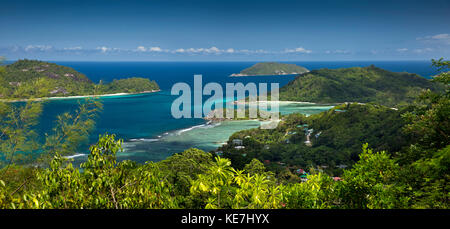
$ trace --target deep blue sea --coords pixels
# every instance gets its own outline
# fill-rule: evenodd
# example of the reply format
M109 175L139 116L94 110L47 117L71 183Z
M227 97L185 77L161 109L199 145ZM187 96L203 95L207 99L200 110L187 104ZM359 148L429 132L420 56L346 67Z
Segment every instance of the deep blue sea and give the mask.
M193 85L193 74L201 74L203 78L203 85L209 82L215 82L224 86L227 83L241 82L245 84L249 82L260 83L280 83L280 87L293 80L296 76L266 76L244 77L227 77L233 73L237 73L257 62L54 62L72 68L83 73L95 82L109 82L113 80L135 76L148 78L155 81L159 84L162 91L150 94L103 98L104 109L97 120L96 128L90 137L89 143L95 143L98 139L99 134L112 133L125 140L123 153L118 154L120 160L129 159L140 162L149 161L158 161L189 148L194 147L208 151L213 150L225 142L231 134L239 130L258 127L260 122L254 121L224 122L223 123L207 125L204 119L173 119L170 111L172 101L177 97L170 94L171 87L178 82L183 82ZM351 61L333 62L285 62L301 65L311 70L323 68L336 68L374 65L391 71L416 73L425 77L436 74L429 61L363 61L359 62ZM76 109L79 101L74 99L49 101L45 105L39 128L40 133L50 133L57 115ZM315 104L299 104L280 107L282 113L299 112L306 114L314 114L330 108L330 106ZM78 153L79 157L74 157L77 162L86 159L87 148L82 147Z

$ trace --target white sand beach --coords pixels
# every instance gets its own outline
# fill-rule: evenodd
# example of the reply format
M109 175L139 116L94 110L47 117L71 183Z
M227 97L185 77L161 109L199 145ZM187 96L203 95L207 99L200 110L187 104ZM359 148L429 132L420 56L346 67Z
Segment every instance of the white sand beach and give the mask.
M122 96L131 95L142 94L146 94L151 93L158 92L161 90L153 90L149 91L145 91L137 93L116 93L112 94L92 95L86 95L74 96L54 97L30 98L32 99L0 99L0 102L21 102L34 101L53 100L75 99L85 98L102 97Z

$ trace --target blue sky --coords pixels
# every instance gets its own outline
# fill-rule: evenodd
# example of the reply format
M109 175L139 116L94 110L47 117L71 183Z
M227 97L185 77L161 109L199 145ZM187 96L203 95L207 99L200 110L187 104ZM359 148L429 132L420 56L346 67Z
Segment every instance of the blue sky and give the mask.
M427 60L431 58L448 57L450 53L450 0L413 1L369 1L365 0L347 1L282 1L233 1L198 1L194 0L176 1L95 0L87 1L51 0L32 1L0 0L0 55L10 60L26 58L48 60L107 61L270 61L371 60Z

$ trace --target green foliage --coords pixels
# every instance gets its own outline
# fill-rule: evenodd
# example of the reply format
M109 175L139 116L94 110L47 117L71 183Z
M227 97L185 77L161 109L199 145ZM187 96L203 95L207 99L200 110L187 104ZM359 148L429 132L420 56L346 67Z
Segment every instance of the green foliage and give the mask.
M426 79L415 74L405 73L398 73L392 72L378 68L372 65L368 67L359 67L335 69L325 69L315 70L299 76L285 86L280 89L280 100L303 101L322 103L363 102L361 103L374 102L378 104L389 106L395 106L404 105L413 101L422 89L440 90L442 85L436 84Z
M290 184L284 187L283 188L283 200L285 208L292 209L327 209L337 207L333 205L335 205L338 199L336 191L336 187L337 183L333 181L330 177L322 173L317 173L319 174L309 175L306 182Z
M116 80L108 84L95 84L83 74L80 73L71 68L52 63L34 60L28 60L20 60L1 69L0 78L0 99L28 99L49 97L66 96L91 95L118 93L139 93L149 91L158 90L159 88L156 82L147 79L134 77L129 79Z
M13 188L20 191L13 191L5 181L11 182L12 176L4 177L0 183L0 208L117 208L199 208L216 209L220 208L249 209L303 208L312 209L343 208L448 208L448 194L442 195L448 188L449 147L441 152L432 161L424 161L417 165L423 172L438 178L423 184L425 190L410 192L411 187L402 180L403 168L384 152L375 153L365 145L359 161L349 170L345 170L342 181L335 181L323 173L317 173L307 176L307 181L280 185L264 168L261 163L255 160L245 167L253 171L235 170L228 159L217 157L212 162L211 155L195 149L191 149L160 162L141 165L128 161L117 162L115 156L121 149L121 140L115 140L114 135L100 136L99 142L90 148L91 152L86 162L81 165L81 170L74 168L72 164L56 153L48 169L29 170L18 177L28 176L31 181L28 188ZM182 192L188 186L189 192ZM191 175L188 170L196 175ZM20 183L20 178L15 183Z
M292 166L305 169L323 165L328 166L327 171L337 176L343 171L335 166L343 164L349 166L358 160L359 149L363 143L368 143L377 151L385 150L391 152L397 152L407 147L409 142L402 132L404 122L401 116L402 111L398 111L382 106L370 104L345 104L324 112L307 117L300 114L292 114L282 117L283 121L274 129L253 129L240 131L232 135L227 145L222 146L219 150L223 151L225 157L230 158L236 168L241 168L253 158L257 158L261 161L270 160L269 170L279 173L284 172L282 168ZM232 139L242 139L245 149L235 149L232 143ZM305 127L314 130L310 137L311 146L306 145ZM282 162L286 165L278 165Z
M397 182L400 170L400 166L385 152L373 153L372 149L368 149L368 145L366 143L363 147L363 153L359 155L360 159L353 167L351 170L345 170L343 177L343 181L338 184L341 200L341 206L345 208L379 208L383 209L396 208L403 208L407 206L408 197L404 196L402 192L405 187Z
M304 73L308 71L306 68L293 64L288 64L272 62L265 62L263 63L258 63L252 66L241 71L240 74L243 74L251 76L256 75L268 75L289 74L299 74Z
M434 149L432 150L440 149L446 146L450 143L450 93L449 84L450 84L448 71L450 67L449 61L445 61L441 58L440 60L433 60L433 65L437 67L439 71L446 71L448 72L443 72L438 76L434 77L434 80L445 84L445 91L441 93L432 92L428 90L423 92L418 99L415 104L411 105L411 111L404 114L404 118L409 121L409 124L404 127L405 131L413 136L417 142L417 146L426 149Z
M29 102L17 105L2 103L0 102L0 162L6 162L8 166L14 163L14 160L23 159L24 153L30 152L34 152L39 149L37 141L38 135L33 128L37 125L42 109L41 103Z
M37 194L40 196L38 208L113 208L117 209L128 208L176 208L177 204L170 195L171 188L165 182L164 178L160 172L157 165L151 163L137 167L133 162L125 161L118 163L115 155L121 148L122 140L115 141L114 135L105 135L100 137L99 142L90 148L91 152L87 161L81 165L83 172L74 168L70 162L64 166L64 159L57 153L52 161L50 168L38 173L36 177L46 186Z
M84 102L80 102L79 107L74 113L67 112L61 115L57 116L56 125L53 129L53 133L49 135L46 135L46 141L43 147L48 156L52 157L54 153L58 152L59 154L66 155L73 153L79 145L87 142L90 131L92 131L95 126L95 119L101 110L103 105L97 100L88 98Z
M78 168L61 155L72 152L81 137L88 134L99 106L95 102L83 104L77 112L60 116L53 136L48 136L45 146L30 147L36 143L34 129L41 110L41 103L0 104L1 152L7 163L0 171L0 208L20 209L25 208L80 208L84 209L107 208L121 209L130 208L196 208L221 209L225 208L244 209L308 208L317 209L341 208L349 209L434 208L449 209L449 183L450 147L448 143L448 84L443 92L427 91L413 104L398 111L378 105L345 104L326 112L308 117L298 114L286 116L277 128L272 130L253 129L236 133L230 139L229 144L221 149L228 158L215 157L198 149L190 149L159 162L140 164L129 161L117 162L116 154L122 150L122 140L116 140L114 135L102 135L96 144L91 146L87 161ZM17 165L16 154L39 149L52 153L52 159L48 166L35 167L27 165ZM305 144L305 128L322 132L318 138L313 138L310 146ZM334 169L335 164L356 160L350 169ZM245 149L234 149L231 139L242 138ZM300 167L308 167L311 174L298 175L290 171ZM441 69L448 69L448 62L441 59L432 63ZM342 178L332 179L328 174L343 173ZM436 79L445 83L446 73L441 73ZM363 142L370 142L363 145L362 154L355 148ZM317 167L326 164L332 169ZM375 146L375 150L369 149L368 144ZM266 166L257 159L266 160Z
M73 154L81 144L86 143L90 133L94 127L96 117L102 106L96 99L88 99L82 103L76 112L68 112L58 116L53 132L44 136L38 136L36 129L42 110L43 102L9 103L4 103L0 102L0 167L8 167L14 163L25 164L34 163L35 166L40 165L45 165L53 156L57 152L63 155Z
M446 86L444 92L438 93L430 91L423 92L416 102L411 105L410 112L405 113L404 117L409 123L404 128L405 132L411 135L415 142L410 146L409 150L400 154L400 162L404 164L406 168L401 175L403 182L410 184L410 194L412 197L411 205L416 208L448 208L450 201L449 186L450 146L450 139L449 135L450 131L450 110L449 69L450 65L449 61L444 61L443 58L437 60L432 60L433 66L437 67L439 74L432 79L442 83Z
M252 175L249 173L245 174L244 171L236 170L231 167L231 162L227 159L216 157L215 162L205 174L199 174L197 180L194 181L190 190L193 195L197 195L205 201L205 208L210 209L226 208L243 209L280 208L282 195L279 187L264 174L258 174Z
M132 77L132 78L125 79L115 80L108 84L104 86L104 91L110 93L137 93L146 91L159 90L159 87L155 81L150 81L149 79L143 78Z
M448 96L448 86L450 83L450 72L449 74L450 66L450 61L442 59L441 57L439 60L432 59L432 65L437 68L437 71L441 73L440 74L434 77L433 80L439 82L440 82L447 86L446 90Z
M450 161L450 145L434 153L433 158L424 158L417 161L412 164L407 172L401 175L410 184L413 198L412 205L416 208L449 208L450 202L450 182L449 184L450 177L449 173Z
M213 164L213 159L212 155L200 150L192 148L178 154L176 154L158 163L160 171L164 174L167 180L172 186L172 192L175 198L182 198L185 200L180 202L180 207L193 209L202 207L202 203L199 199L193 198L190 194L191 183L196 179L198 175L206 172Z
M244 167L244 171L245 171L251 175L259 174L263 174L264 173L266 169L263 163L262 163L258 160L259 159L253 158L250 163L245 165Z

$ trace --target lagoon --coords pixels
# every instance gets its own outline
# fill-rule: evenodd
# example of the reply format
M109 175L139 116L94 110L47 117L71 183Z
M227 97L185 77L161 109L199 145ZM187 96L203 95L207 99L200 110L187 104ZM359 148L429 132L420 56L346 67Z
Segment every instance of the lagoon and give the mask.
M102 80L107 82L116 79L135 76L146 77L157 81L162 90L154 93L107 97L101 99L104 105L104 109L97 120L96 127L90 137L89 144L96 143L99 135L106 133L115 134L119 138L124 139L124 151L118 154L118 160L131 159L139 162L150 161L159 161L171 155L192 147L199 148L206 151L213 150L227 140L230 135L239 130L258 127L258 121L223 122L219 124L206 124L205 120L197 118L185 119L173 119L170 110L172 101L178 97L170 95L171 86L178 82L185 82L192 86L194 74L203 74L203 84L210 82L216 82L220 84L241 82L245 84L249 82L258 83L280 83L280 88L296 77L294 76L268 76L228 77L231 73L239 71L254 64L256 62L55 62L55 63L71 67L85 74L95 82ZM418 61L400 62L292 62L312 70L324 67L332 68L375 65L392 71L406 71L427 76L435 74L428 61ZM38 128L42 135L51 131L56 116L64 112L76 109L80 100L73 99L55 100L45 102L44 111ZM279 111L283 114L295 112L306 114L314 114L331 108L331 106L305 103L281 103ZM77 161L82 161L86 159L87 145L84 145L73 158Z

